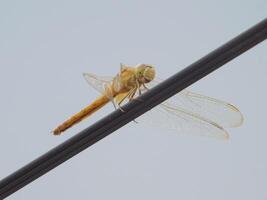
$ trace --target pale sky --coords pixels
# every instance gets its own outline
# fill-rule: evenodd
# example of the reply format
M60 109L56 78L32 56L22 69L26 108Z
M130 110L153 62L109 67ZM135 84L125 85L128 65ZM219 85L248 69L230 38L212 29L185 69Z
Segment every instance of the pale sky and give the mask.
M1 71L0 88L1 92L0 117L1 124L0 155L1 161L0 180L8 175L95 122L113 110L112 105L107 105L104 109L68 131L63 136L57 137L51 135L50 131L68 117L87 105L97 97L98 93L88 86L82 76L83 72L113 76L118 72L120 62L132 65L139 63L149 63L155 65L159 77L166 78L182 69L266 17L267 5L266 0L245 1L238 0L212 1L81 1L51 0L42 1L24 0L0 1L0 63ZM230 102L238 107L244 115L245 120L242 128L228 129L231 138L228 142L202 137L182 136L170 130L165 130L133 123L127 125L25 187L8 198L13 200L80 199L92 199L97 200L108 199L121 200L152 199L221 200L252 199L263 200L267 199L267 164L266 101L267 45L265 41L192 86L190 90Z

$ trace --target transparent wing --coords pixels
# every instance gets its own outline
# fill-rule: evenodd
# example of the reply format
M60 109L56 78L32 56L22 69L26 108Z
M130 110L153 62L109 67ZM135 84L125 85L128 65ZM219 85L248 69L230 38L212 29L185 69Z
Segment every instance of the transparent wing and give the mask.
M168 101L166 101L174 107L178 107L177 102L181 102L182 106L186 109L191 111L207 119L209 119L218 124L219 124L224 127L236 127L240 126L243 122L243 117L240 111L234 106L226 102L209 97L188 91L184 90L186 91L183 91L172 99L172 98Z
M236 127L241 125L243 121L243 117L241 113L237 108L230 104L226 102L209 97L195 93L185 90L184 90L179 93L173 97L163 103L174 110L180 108L201 117L218 124L223 127ZM148 87L153 87L160 82L157 80L149 83Z
M88 73L84 73L83 75L85 79L88 83L91 86L103 95L105 95L110 99L116 110L116 105L114 99L113 91L119 91L121 86L120 83L120 77L119 73L116 77L100 76Z
M103 94L105 94L107 86L111 84L113 80L113 77L98 76L93 74L87 73L83 73L83 75L88 84L100 93Z
M219 125L207 119L202 118L201 116L197 116L187 111L180 109L181 110L176 109L174 110L167 105L161 104L149 111L143 115L136 119L136 121L146 124L154 125L157 127L161 127L174 130L179 133L184 134L197 135L202 136L206 136L215 138L220 139L228 139L229 137L228 133Z

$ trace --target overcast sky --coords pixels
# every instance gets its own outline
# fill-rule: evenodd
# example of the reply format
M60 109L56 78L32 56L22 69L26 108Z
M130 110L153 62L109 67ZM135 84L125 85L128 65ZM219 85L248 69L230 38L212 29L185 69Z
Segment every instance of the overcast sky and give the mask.
M243 1L239 0L211 1L85 1L48 0L44 1L28 0L0 1L0 65L1 69L0 88L1 93L0 114L1 127L0 152L0 180L4 177L76 134L113 110L112 105L108 105L98 113L68 131L62 137L51 136L50 131L68 117L90 103L98 94L94 89L89 87L82 76L83 71L103 75L115 75L118 71L120 62L132 65L139 63L149 63L155 65L159 77L166 78L180 70L266 17L267 9L267 0ZM226 142L208 138L187 136L182 136L170 130L165 130L134 123L129 124L25 187L8 198L14 200L26 199L30 200L63 199L89 199L100 200L105 199L124 200L147 199L226 200L236 199L249 200L253 199L262 200L267 199L267 160L266 103L267 43L263 42L215 72L190 87L190 90L230 102L238 107L243 113L245 120L242 127L228 130L230 134L230 140Z

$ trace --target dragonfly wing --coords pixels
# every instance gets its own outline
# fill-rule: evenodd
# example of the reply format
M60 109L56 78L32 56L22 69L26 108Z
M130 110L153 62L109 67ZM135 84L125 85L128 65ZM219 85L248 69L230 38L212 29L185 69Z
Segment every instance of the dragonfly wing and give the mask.
M173 107L180 107L186 110L188 110L202 117L210 120L224 127L236 127L240 126L243 122L243 117L240 111L234 106L226 102L209 97L188 91L184 90L169 100L166 101L168 105L170 105Z
M113 104L115 108L116 108L113 96L112 88L112 85L114 78L110 77L99 76L92 74L88 73L84 73L83 75L85 79L88 83L91 86L103 95L106 95L110 100Z
M152 125L157 127L161 127L174 130L179 133L193 135L206 136L219 139L228 139L229 137L228 133L220 126L215 123L189 112L182 110L173 109L167 105L161 104L149 111L135 120L139 122Z
M243 122L243 117L240 111L234 106L226 102L209 97L195 93L185 90L184 90L179 93L173 97L167 100L166 103L170 106L174 108L181 108L187 110L200 116L224 127L236 127L240 126ZM160 82L160 80L156 80L149 83L148 87L151 88Z
M105 93L106 88L107 84L108 86L111 82L112 84L113 78L111 77L98 76L90 73L83 73L83 75L88 84L91 86L100 93L103 94Z

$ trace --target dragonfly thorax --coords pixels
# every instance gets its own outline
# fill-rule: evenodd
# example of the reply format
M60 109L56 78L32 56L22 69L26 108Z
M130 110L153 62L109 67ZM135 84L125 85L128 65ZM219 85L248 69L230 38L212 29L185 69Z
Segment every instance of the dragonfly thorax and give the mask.
M137 89L146 83L148 83L153 80L155 76L155 72L154 68L150 65L144 64L140 64L134 67L126 67L126 66L122 68L117 80L114 81L120 84L114 84L116 85L120 85L120 87L116 87L121 89L124 91L129 91L133 89Z

